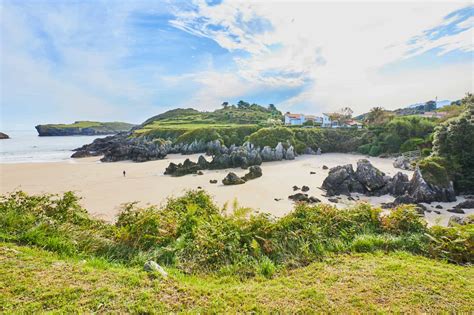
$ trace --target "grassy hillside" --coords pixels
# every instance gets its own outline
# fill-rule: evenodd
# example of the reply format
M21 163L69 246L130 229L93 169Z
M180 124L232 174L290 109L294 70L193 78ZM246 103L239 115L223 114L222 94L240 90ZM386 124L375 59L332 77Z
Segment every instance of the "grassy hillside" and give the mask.
M78 259L65 257L39 249L0 242L0 312L46 312L50 311L65 312L179 312L270 312L274 311L303 312L336 312L340 313L363 312L473 312L474 298L474 268L457 266L401 252L342 255L331 257L303 268L279 272L273 279L257 278L242 280L233 276L219 277L208 275L187 275L171 268L166 269L170 275L167 279L149 277L141 268L110 263L100 259Z
M179 198L172 198L162 207L137 208L133 204L126 206L113 225L91 218L71 192L60 196L29 196L20 192L0 198L0 312L69 311L132 311L136 312L165 311L289 311L330 310L339 312L396 311L472 311L474 273L471 265L474 260L474 224L446 228L438 227L428 228L410 206L400 207L387 216L382 216L379 209L363 204L347 210L340 210L328 205L298 205L292 213L278 219L236 206L230 215L215 205L207 194L201 191L192 191ZM165 279L155 274L145 274L142 264L151 258L164 266L171 276Z

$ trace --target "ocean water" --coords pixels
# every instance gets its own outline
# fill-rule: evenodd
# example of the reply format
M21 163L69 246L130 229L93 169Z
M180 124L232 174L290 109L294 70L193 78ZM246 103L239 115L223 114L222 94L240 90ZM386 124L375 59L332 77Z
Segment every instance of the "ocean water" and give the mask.
M65 136L43 137L38 137L36 130L11 131L6 130L2 131L10 136L10 139L0 140L0 163L56 162L72 160L70 157L73 152L72 150L90 142L97 138L106 137L104 136Z

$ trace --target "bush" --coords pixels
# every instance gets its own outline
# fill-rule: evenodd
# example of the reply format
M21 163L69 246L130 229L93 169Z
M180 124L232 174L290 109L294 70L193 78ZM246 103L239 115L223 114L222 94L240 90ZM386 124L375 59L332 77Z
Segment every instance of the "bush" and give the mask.
M283 144L287 144L288 143L294 146L295 142L294 132L290 129L285 127L277 127L273 128L263 128L251 134L247 139L251 143L262 148L265 146L269 146L273 148L280 142Z
M251 209L235 207L234 213L227 215L213 203L209 195L202 191L190 191L180 198L171 198L163 208L151 207L141 209L132 204L126 206L113 226L91 218L78 204L78 199L70 192L60 198L56 196L29 196L21 192L5 196L0 201L0 239L38 246L67 255L104 258L110 261L142 265L148 258L193 273L199 272L227 274L238 274L245 277L259 274L270 279L280 266L290 267L303 266L332 253L402 250L450 260L457 263L473 262L473 224L455 228L427 228L411 206L401 206L386 216L380 217L380 209L362 203L344 211L325 204L312 205L298 204L292 212L278 219L266 214L252 214Z
M382 152L382 148L378 145L372 145L370 148L369 152L367 153L371 156L377 156L381 154Z
M404 205L398 207L394 209L387 215L382 218L382 225L384 230L391 233L398 235L406 233L423 233L427 231L426 224L420 217L412 205Z
M425 142L424 139L420 138L411 138L407 140L400 146L400 151L403 152L413 151L419 149L419 146Z

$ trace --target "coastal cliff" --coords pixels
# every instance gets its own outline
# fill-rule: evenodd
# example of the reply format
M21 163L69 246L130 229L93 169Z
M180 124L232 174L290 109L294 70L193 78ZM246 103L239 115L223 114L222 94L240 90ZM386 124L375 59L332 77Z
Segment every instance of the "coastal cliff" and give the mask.
M86 135L111 135L130 130L135 125L131 124L122 122L105 122L83 121L77 121L72 124L53 124L39 125L35 126L39 136L63 136Z

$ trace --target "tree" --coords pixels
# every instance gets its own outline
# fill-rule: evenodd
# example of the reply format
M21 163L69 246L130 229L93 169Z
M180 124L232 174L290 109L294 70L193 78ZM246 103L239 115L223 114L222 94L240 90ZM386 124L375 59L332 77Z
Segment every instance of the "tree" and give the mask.
M448 163L447 170L453 175L455 188L459 192L470 193L474 193L474 97L469 93L462 101L462 105L466 108L464 112L456 118L449 120L437 127L433 137L433 156L444 158Z
M427 112L436 110L437 106L436 105L436 101L431 100L427 102L426 102L423 108L423 110Z
M389 112L385 111L382 107L373 107L367 114L365 120L366 123L370 125L381 125L385 123L389 120L391 116Z
M269 104L268 106L268 110L273 111L271 112L276 111L277 111L277 110L274 104Z
M240 109L245 109L250 107L250 104L242 100L241 100L237 103L237 107Z
M223 102L221 106L225 109L228 107L229 103L226 101L227 102Z
M352 117L353 111L350 107L343 107L345 108L341 108L339 111L340 114L347 119L350 119Z

